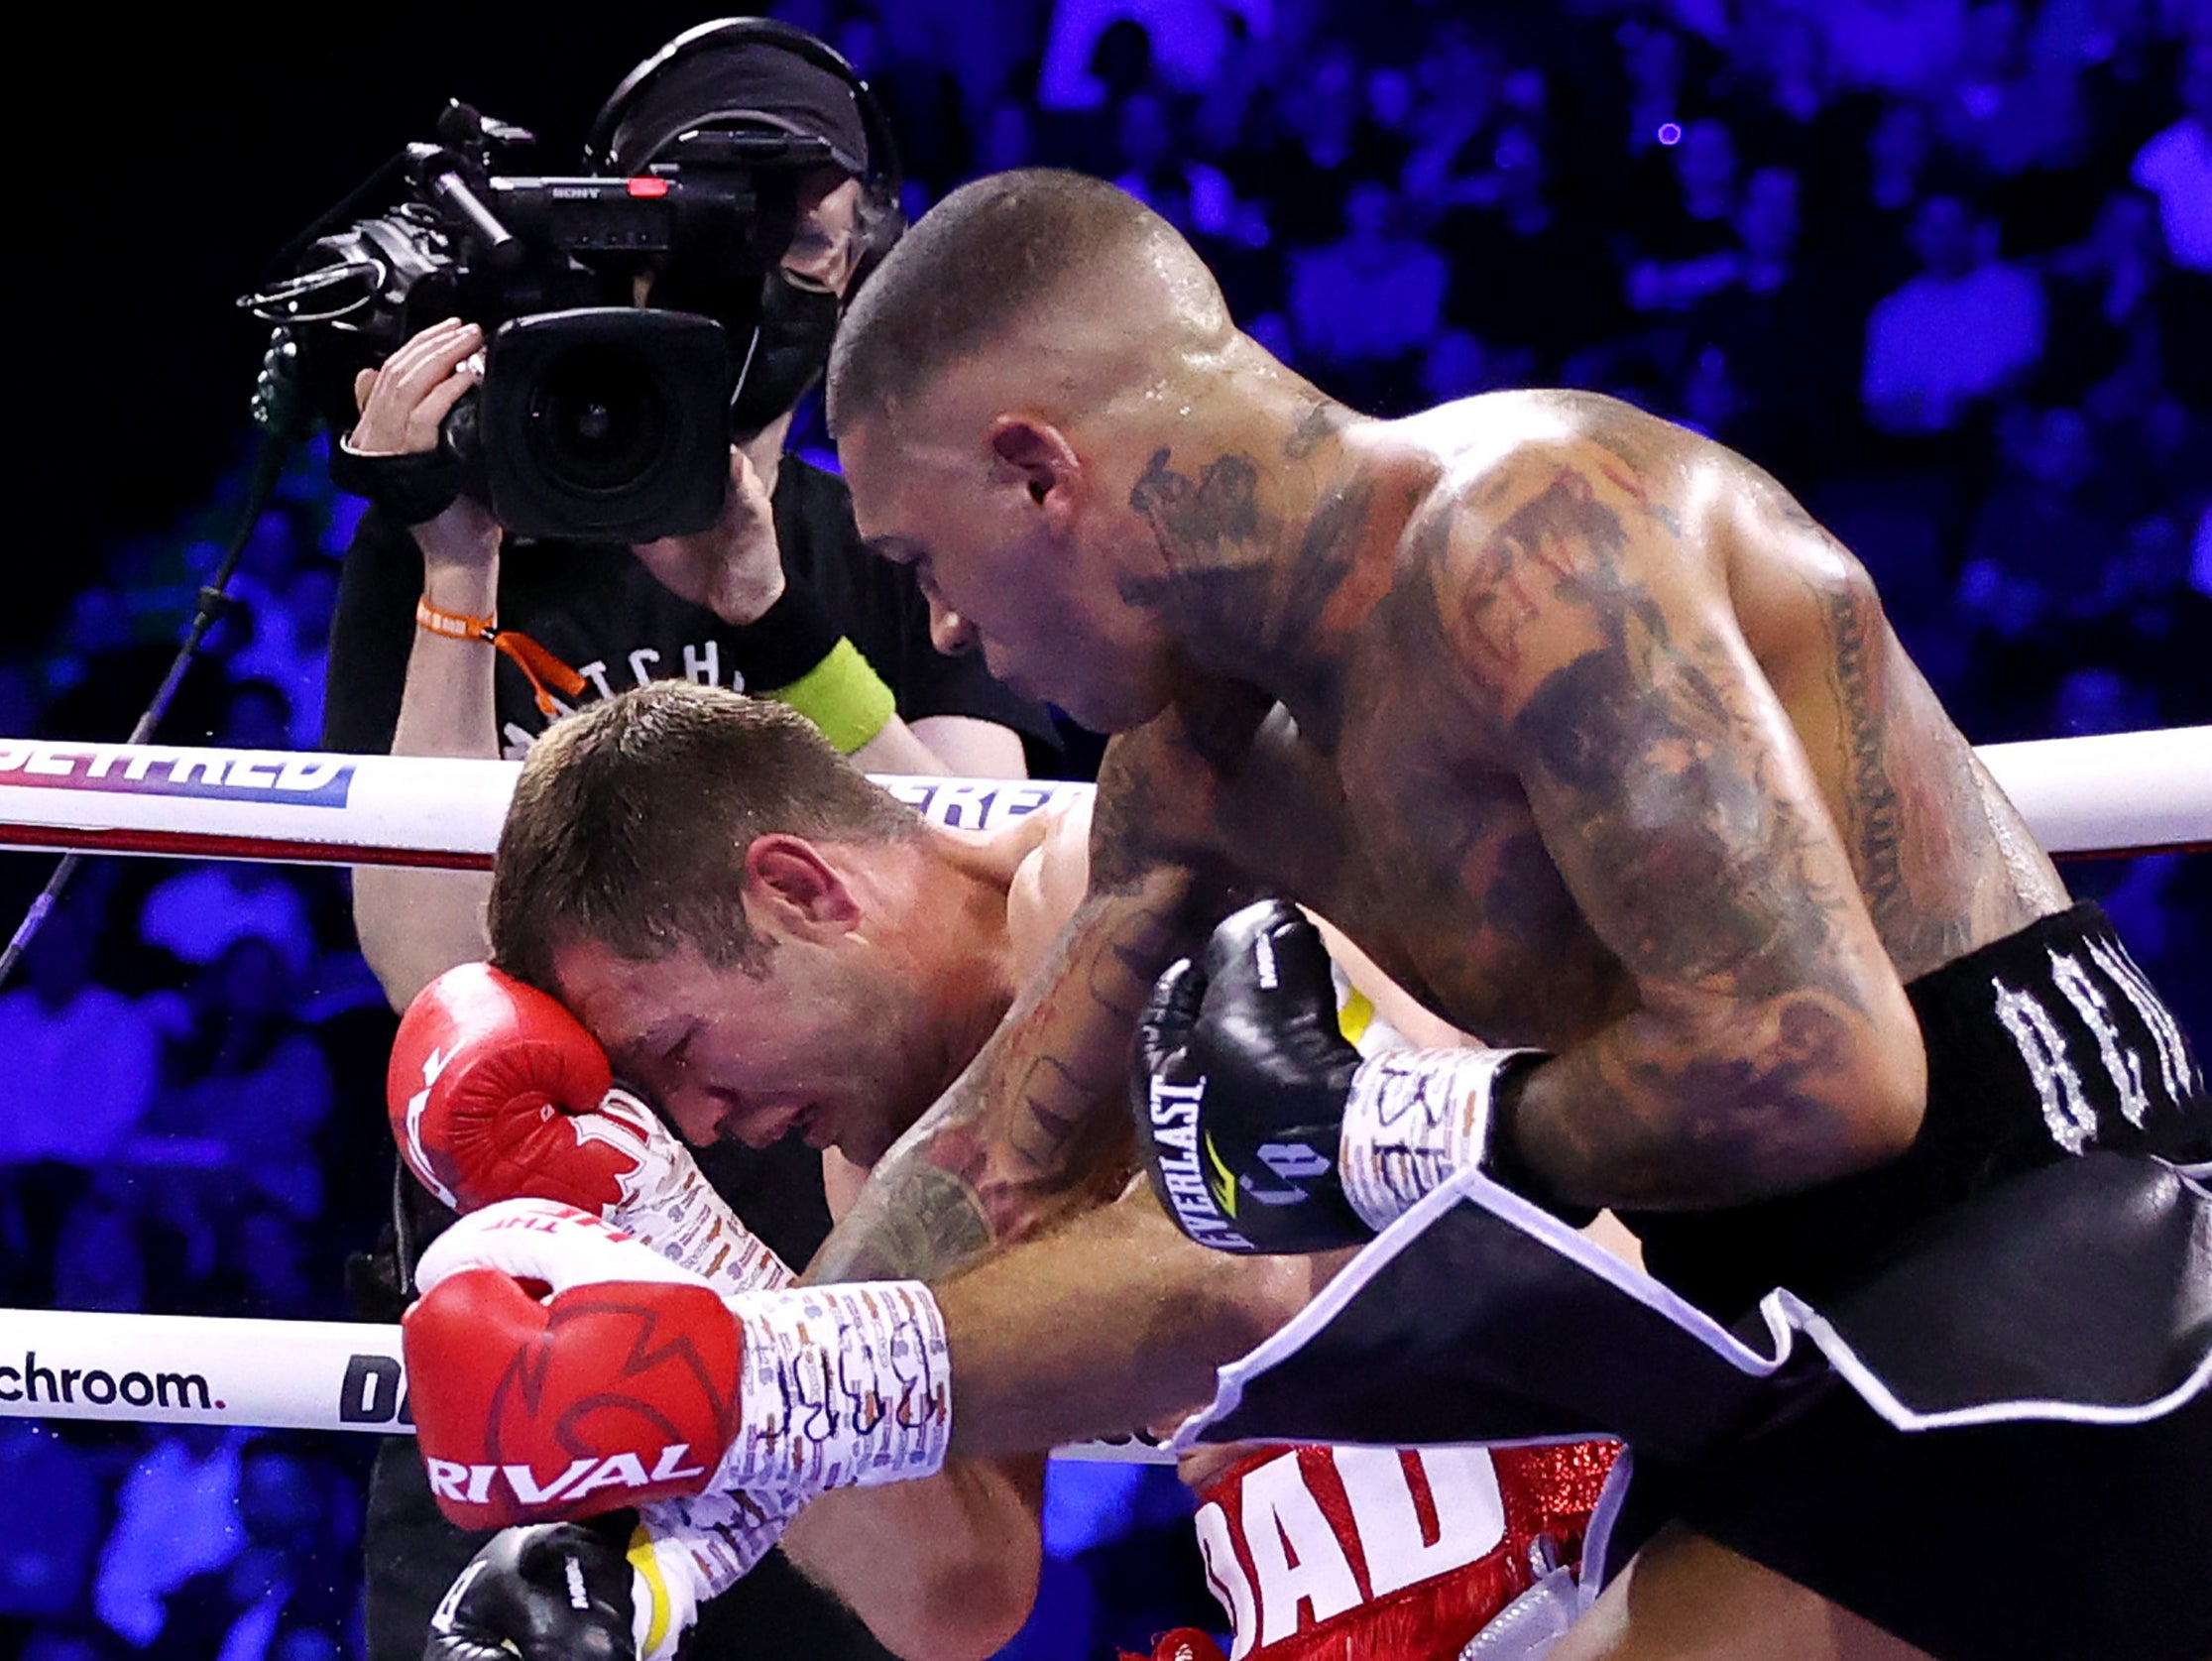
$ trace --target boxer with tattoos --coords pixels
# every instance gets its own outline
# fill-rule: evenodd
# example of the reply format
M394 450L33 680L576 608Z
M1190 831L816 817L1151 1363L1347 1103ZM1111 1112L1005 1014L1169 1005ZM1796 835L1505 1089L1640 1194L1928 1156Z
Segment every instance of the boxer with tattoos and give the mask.
M625 1231L734 1297L785 1287L790 1279L702 1180L685 1146L800 1135L820 1150L833 1209L842 1213L870 1168L980 1049L1083 893L1090 813L1081 795L990 834L935 827L852 771L800 720L771 703L672 681L627 693L555 725L528 759L501 845L489 914L501 968L467 965L433 981L407 1013L393 1059L390 1097L396 1140L421 1181L465 1214L520 1195L566 1204ZM645 1657L673 1648L694 1607L744 1574L780 1533L790 1558L861 1611L893 1649L924 1656L994 1647L990 1609L1022 1607L1037 1562L1034 1472L952 1466L932 1483L829 1496L809 1506L760 1490L712 1510L657 1483L660 1462L593 1467L535 1499L481 1462L434 1462L432 1491L470 1524L512 1522L540 1502L645 1500L625 1576L618 1545L562 1525L510 1530L489 1545L440 1615L440 1661L502 1638L546 1640L550 1624L629 1633ZM1185 1462L1200 1498L1199 1544L1243 1655L1448 1658L1517 1599L1516 1630L1570 1608L1582 1536L1613 1454L1609 1442L1499 1455L1471 1449L1424 1455L1272 1447L1208 1451ZM1339 943L1331 1020L1365 1054L1461 1041ZM1068 1165L1065 1195L1033 1220L1097 1206L1127 1186L1131 1148L1114 1114L1091 1166ZM517 1226L556 1279L604 1249L604 1231L542 1210ZM564 1592L570 1560L600 1594L578 1609ZM1208 1256L1163 1231L1158 1246L1207 1266ZM681 1142L640 1099L657 1101Z
M1813 1311L1885 1292L1905 1320L1922 1267L1989 1281L1979 1323L1927 1329L1926 1355L2057 1377L2089 1399L2001 1422L1959 1425L1904 1435L1851 1373L1631 1489L1642 1548L1558 1650L1559 1657L2198 1654L2212 1633L2200 1543L2212 1535L2212 1414L2202 1291L2212 1106L2190 1047L2095 906L2076 904L1894 637L1864 570L1768 475L1721 446L1601 397L1506 392L1384 422L1341 410L1235 328L1205 266L1166 222L1104 182L1033 170L964 186L912 230L845 319L832 359L829 405L864 536L918 574L941 641L981 650L1001 677L1117 736L1102 767L1086 899L981 1054L879 1163L816 1268L878 1276L883 1316L830 1315L801 1334L794 1294L749 1294L699 1333L745 1355L718 1483L757 1485L801 1469L869 1480L1117 1428L1194 1399L1284 1320L1304 1258L1217 1253L1211 1268L1158 1244L1166 1214L1117 1203L960 1268L1052 1213L1097 1140L1160 972L1136 1093L1149 1127L1250 1147L1257 1164L1215 1169L1223 1208L1262 1178L1252 1126L1294 1100L1321 1230L1240 1242L1299 1247L1387 1226L1434 1183L1484 1180L1533 1216L1610 1206L1628 1218L1663 1288L1725 1326L1780 1286ZM1196 952L1185 908L1222 909L1241 888L1324 913L1426 1008L1508 1049L1371 1062L1345 1056L1306 976L1284 976L1269 922ZM894 1413L798 1424L785 1406L818 1374L864 1385L918 1347L900 1321L923 1309L922 1364ZM2021 1244L2063 1266L2013 1195L2067 1197L2044 1223L2109 1272L2068 1306L2006 1274ZM512 1285L518 1261L484 1229L451 1253L449 1284ZM2124 1349L2169 1381L2142 1399L2098 1399L2100 1366ZM465 1299L440 1283L410 1317L433 1329ZM649 1470L671 1444L640 1433L608 1441ZM466 1423L433 1426L418 1394L425 1439L468 1450ZM918 1443L906 1433L941 1403L951 1422ZM1179 1091L1194 1122L1159 1125Z
M1206 267L1167 224L1104 182L1032 170L967 185L926 217L846 320L833 353L829 407L863 534L931 595L940 636L1116 739L1102 771L1091 895L1064 949L1071 969L1171 871L1225 859L1237 880L1324 913L1431 1010L1519 1053L1439 1062L1429 1178L1471 1165L1561 1213L1604 1205L1626 1214L1658 1278L1727 1323L1778 1284L1814 1300L1847 1295L1986 1192L2085 1153L2142 1159L2174 1207L2203 1203L2167 1166L2212 1155L2212 1106L2185 1041L2094 907L2077 905L1893 635L1864 569L1768 474L1720 445L1605 398L1565 392L1503 392L1387 422L1341 409L1236 329ZM1797 1420L1651 1490L1648 1544L1561 1654L2178 1654L2212 1637L2212 1605L2183 1541L2212 1538L2212 1486L2177 1477L2212 1458L2198 1322L2183 1300L2141 1319L2173 1322L2173 1410L2135 1425L2030 1424L1907 1438L1841 1388ZM1077 1061L1054 1017L1087 987L1068 973L1040 991L875 1180L880 1214L949 1206L936 1231L995 1232L1084 1119L1038 1081ZM1357 1066L1327 1045L1325 1014L1287 1010L1252 985L1199 989L1191 977L1148 1089L1207 1075L1222 1138L1295 1092L1342 1120L1345 1188L1390 1103L1390 1058ZM962 1329L1057 1266L1010 1254L944 1288L960 1403L989 1395L1017 1359ZM2038 1554L2125 1491L2141 1526L2063 1579L2037 1569ZM1418 1194L1387 1185L1358 1223L1384 1224ZM1896 1537L1898 1516L1943 1517L1940 1545ZM2065 1353L2064 1313L2016 1344ZM871 1244L850 1228L829 1247L865 1259ZM1056 1377L1031 1334L1020 1366Z

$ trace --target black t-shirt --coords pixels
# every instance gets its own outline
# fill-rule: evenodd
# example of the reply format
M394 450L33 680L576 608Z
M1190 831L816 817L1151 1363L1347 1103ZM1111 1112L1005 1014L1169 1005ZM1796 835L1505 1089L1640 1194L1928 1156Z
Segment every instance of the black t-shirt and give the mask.
M945 657L929 644L927 606L910 571L873 556L860 541L843 480L791 454L780 463L772 505L776 534L790 581L805 586L891 688L902 719L955 714L994 722L1020 734L1033 755L1055 744L1048 715L991 679L979 656ZM648 680L680 676L743 690L726 624L666 590L626 547L616 544L510 539L500 560L499 623L530 636L587 679L586 703ZM410 534L371 511L365 517L344 561L331 636L323 742L332 751L387 753L399 714L422 578L421 556ZM522 672L502 655L494 674L501 753L519 759L546 723Z

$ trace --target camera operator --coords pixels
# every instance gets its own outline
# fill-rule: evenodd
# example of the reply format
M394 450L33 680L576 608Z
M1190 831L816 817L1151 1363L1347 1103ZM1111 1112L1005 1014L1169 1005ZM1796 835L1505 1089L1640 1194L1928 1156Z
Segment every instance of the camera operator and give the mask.
M1046 713L991 680L979 657L936 653L927 605L908 571L872 556L859 540L843 481L783 450L796 406L822 372L841 302L897 234L897 178L880 115L842 59L789 26L753 19L701 25L638 67L601 112L586 158L592 172L621 178L669 161L688 175L718 130L825 140L836 163L787 178L791 233L764 288L756 270L740 293L728 264L675 251L635 278L635 302L717 317L747 369L733 402L727 506L708 530L635 545L511 536L477 499L420 487L446 415L481 379L486 330L456 317L422 329L355 383L359 415L338 467L373 500L346 557L333 627L324 743L336 751L488 758L522 753L558 711L653 678L681 676L778 697L807 715L866 771L1025 776L1024 743L1053 744ZM451 1528L435 1511L413 1444L395 1439L379 1455L365 1532L371 1661L417 1661L433 1608L485 1538ZM373 868L354 871L354 910L362 948L396 1008L447 967L485 958L488 876ZM703 1654L740 1640L749 1657L884 1655L857 1620L775 1555L708 1609L693 1644ZM742 1218L789 1263L804 1263L829 1228L819 1155L794 1139L757 1151L731 1144L700 1152L700 1164ZM357 1265L357 1306L366 1318L395 1319L417 1250L451 1216L407 1179L393 1243Z
M760 129L825 139L837 162L798 178L793 233L780 261L781 289L760 305L752 295L717 294L713 262L676 256L635 282L639 302L759 321L759 341L747 353L753 320L732 327L734 354L752 357L734 405L730 488L722 519L703 532L635 546L512 538L467 495L402 529L423 507L401 470L385 485L374 462L434 452L442 418L480 378L485 331L457 318L425 328L355 385L361 415L345 441L348 482L361 481L375 502L346 557L332 633L324 744L338 750L429 756L519 756L557 708L675 674L786 698L867 771L1025 776L1024 739L1050 744L1049 720L990 678L979 658L939 656L930 647L927 608L908 573L871 557L859 541L842 482L783 450L795 406L821 374L839 306L862 268L896 236L895 175L874 155L853 81L787 44L797 31L750 20L692 30L635 73L600 118L596 171L620 176L674 154L703 127ZM483 957L485 877L367 868L355 873L355 914L363 951L396 1008L444 968Z

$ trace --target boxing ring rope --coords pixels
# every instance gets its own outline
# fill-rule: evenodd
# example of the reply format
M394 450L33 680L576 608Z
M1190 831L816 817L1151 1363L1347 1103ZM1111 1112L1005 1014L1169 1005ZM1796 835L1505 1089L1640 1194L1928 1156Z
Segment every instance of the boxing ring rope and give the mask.
M412 1434L399 1326L387 1324L59 1311L0 1310L0 1416L192 1424L273 1429ZM1166 1463L1169 1455L1144 1441L1080 1443L1057 1450L1056 1457L1126 1463Z
M488 870L521 764L485 761L0 740L0 847L303 863ZM2212 849L2212 726L1983 747L1978 754L2046 849L2058 856ZM988 829L1093 788L1085 783L886 776L876 780L938 824Z
M488 870L520 763L0 740L0 848L464 870ZM411 1433L397 1326L85 1312L0 1310L0 1416ZM1978 754L2049 852L2070 857L2212 849L2212 726L1984 747ZM1091 790L1085 783L887 776L876 781L941 825L986 830ZM1143 1443L1094 1443L1058 1450L1061 1457L1151 1462L1167 1456Z

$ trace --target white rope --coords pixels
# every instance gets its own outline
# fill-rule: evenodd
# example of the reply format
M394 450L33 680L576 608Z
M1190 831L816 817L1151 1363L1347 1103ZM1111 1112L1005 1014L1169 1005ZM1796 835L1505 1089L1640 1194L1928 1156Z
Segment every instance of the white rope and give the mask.
M0 1415L34 1418L94 1419L316 1430L411 1431L411 1420L403 1418L404 1373L398 1326L89 1312L0 1310Z
M348 864L393 863L455 869L486 869L521 766L515 763L0 740L0 847ZM0 1415L409 1433L398 1327L360 1324L0 1310ZM1978 753L2044 846L2056 854L2212 846L2212 726L1988 747ZM890 776L876 781L941 825L989 829L1092 788L1082 784ZM1168 1456L1140 1444L1098 1443L1059 1450L1060 1457L1159 1461Z
M452 869L488 869L522 764L511 762L0 740L0 848L47 848L305 863L394 864ZM893 776L876 780L941 823L974 828L1000 825L1058 799L1090 792L1090 784Z
M0 1416L52 1420L86 1419L412 1435L399 1326L392 1325L31 1310L0 1310ZM1057 1449L1054 1457L1096 1461L1169 1463L1167 1451L1134 1441L1084 1443Z
M0 846L280 861L487 869L520 769L519 763L0 740ZM2212 726L1985 747L1978 753L2045 848L2059 854L2120 852L2212 845ZM884 776L876 781L941 824L987 829L1092 787L1084 784Z
M2054 853L2127 852L2212 844L2212 725L2187 728L1982 747L1977 753L2044 847Z

